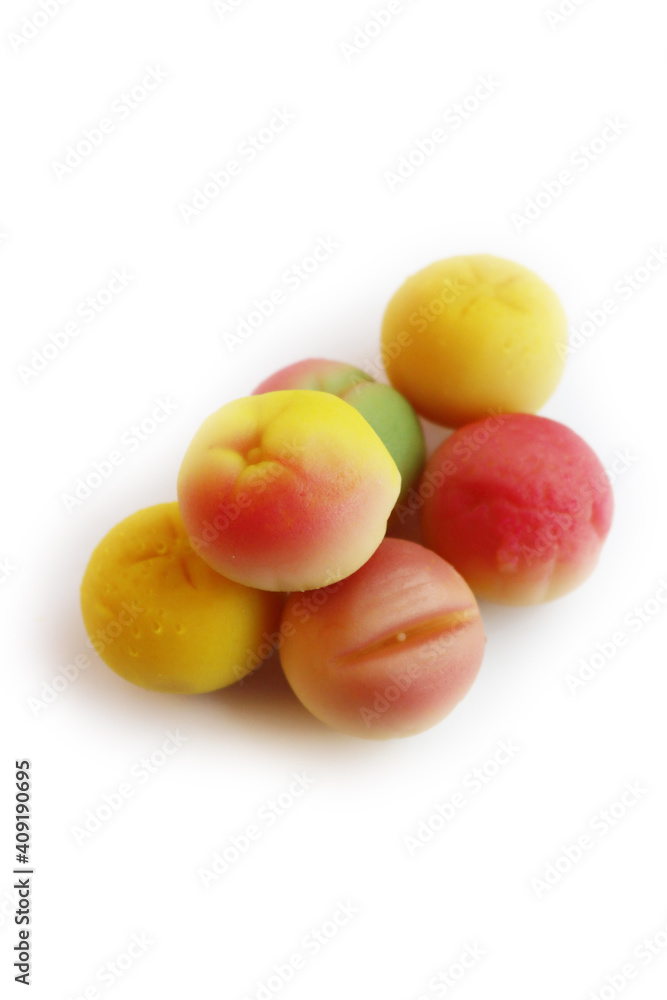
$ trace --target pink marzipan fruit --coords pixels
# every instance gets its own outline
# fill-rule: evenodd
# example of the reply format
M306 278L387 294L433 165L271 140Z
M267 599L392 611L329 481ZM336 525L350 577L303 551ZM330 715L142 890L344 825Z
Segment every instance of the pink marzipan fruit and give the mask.
M578 435L561 423L530 414L502 414L464 426L444 441L428 462L420 488L423 496L422 525L425 544L454 565L479 598L511 605L537 604L560 597L582 584L594 569L612 522L613 498L609 479L598 457Z
M429 728L444 718L467 693L479 671L485 647L484 629L475 597L462 577L436 554L413 542L386 538L366 565L342 582L304 596L292 594L286 603L280 628L285 638L280 654L283 669L294 692L308 710L331 728L355 736L380 739L408 736Z

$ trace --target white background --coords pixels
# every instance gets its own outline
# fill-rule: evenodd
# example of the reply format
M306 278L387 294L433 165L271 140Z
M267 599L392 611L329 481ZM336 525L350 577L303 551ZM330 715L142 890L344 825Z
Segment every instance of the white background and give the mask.
M586 0L559 24L549 24L547 4L530 0L413 0L359 52L341 49L380 6L343 0L241 0L230 14L203 0L71 0L24 44L11 39L41 8L27 0L4 0L2 7L0 260L5 468L0 544L4 646L0 955L2 981L12 980L13 759L29 757L33 767L33 997L51 1000L88 996L247 999L298 951L307 963L278 994L290 998L518 998L663 997L667 982L667 947L649 961L634 949L667 928L665 610L633 630L625 616L667 590L664 393L666 265L629 298L613 288L665 241L664 40L656 3ZM616 520L596 573L579 591L551 605L525 609L482 606L489 640L482 671L470 695L442 725L412 740L375 743L337 735L306 715L273 666L239 689L195 699L132 689L89 652L78 606L78 587L92 548L116 522L141 507L175 498L175 479L183 452L202 418L287 363L312 355L364 364L377 356L382 310L406 276L435 259L467 252L494 252L532 267L560 293L574 328L611 296L619 309L571 354L562 383L542 413L571 425L611 469L616 459ZM295 121L188 225L180 208L277 109L288 109ZM333 237L340 249L244 343L231 352L224 338L322 238ZM303 771L314 784L227 873L205 889L198 873ZM486 76L497 82L495 91L404 184L391 191L386 176ZM162 398L178 409L83 502L68 511L63 499ZM80 165L58 180L54 166L153 67L168 76ZM188 741L81 846L72 832L177 728ZM124 267L134 280L92 324L77 316L78 305ZM405 840L458 790L468 802L423 848L411 852ZM621 628L630 638L575 695L565 679ZM527 226L512 218L568 165L575 181ZM535 887L563 850L588 832L595 846L548 890ZM303 940L349 900L359 911L316 956ZM502 739L521 748L476 795L465 776L492 758ZM583 171L570 158L600 134L608 116L623 123L622 133ZM78 317L80 332L39 373L25 374L50 338ZM447 995L430 981L453 966L467 945L485 953ZM620 797L628 781L645 790L605 837L596 816ZM34 705L81 652L92 664L45 708ZM134 933L152 942L120 977L97 971L125 954ZM604 983L629 961L638 975L621 990Z

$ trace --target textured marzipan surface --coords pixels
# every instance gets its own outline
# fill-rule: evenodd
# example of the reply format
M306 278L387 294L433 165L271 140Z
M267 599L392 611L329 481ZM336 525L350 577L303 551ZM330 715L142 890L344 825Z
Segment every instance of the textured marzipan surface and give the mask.
M453 257L433 264L409 278L390 301L385 314L382 333L383 356L390 381L424 417L444 426L457 427L498 411L536 413L557 387L563 370L567 340L567 322L561 303L553 290L533 272L511 261L487 255Z
M536 604L562 596L583 582L594 569L612 521L613 496L606 472L592 449L577 434L558 422L527 414L511 414L462 427L444 442L427 463L423 483L431 482L421 516L425 543L456 567L479 597L505 604Z
M256 651L264 645L264 633L272 634L279 620L282 603L281 596L247 588L220 576L195 554L188 542L176 502L142 509L113 528L93 552L81 585L81 605L85 625L95 650L116 673L141 687L171 692L202 693L233 684L257 665Z

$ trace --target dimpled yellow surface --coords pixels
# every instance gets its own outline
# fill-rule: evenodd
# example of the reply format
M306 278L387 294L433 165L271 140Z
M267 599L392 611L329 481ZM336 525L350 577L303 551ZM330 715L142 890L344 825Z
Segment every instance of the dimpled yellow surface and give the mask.
M113 528L94 551L84 576L81 589L81 604L84 622L94 648L108 665L124 678L144 688L183 693L203 693L230 685L252 670L259 662L258 649L271 644L264 633L271 634L278 624L282 603L282 596L258 591L230 581L214 571L190 548L176 502L142 509Z
M385 313L382 336L383 356L390 381L411 403L420 414L437 423L454 428L489 415L496 411L533 413L540 409L555 389L563 372L567 345L567 320L557 294L535 273L511 261L489 255L469 255L438 261L409 278L393 297Z

